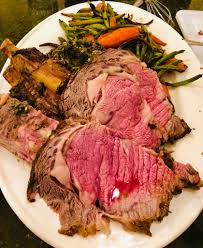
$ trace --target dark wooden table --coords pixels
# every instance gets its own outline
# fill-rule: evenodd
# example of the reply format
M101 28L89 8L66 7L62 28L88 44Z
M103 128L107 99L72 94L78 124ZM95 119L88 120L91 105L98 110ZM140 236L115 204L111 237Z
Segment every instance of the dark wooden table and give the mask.
M5 38L9 37L15 44L30 30L38 23L50 15L65 7L85 1L81 0L16 0L0 0L0 44ZM51 247L42 241L26 228L23 223L19 220L7 203L0 190L0 248L46 248ZM167 248L203 248L203 214L201 214L196 221L192 224L190 228L171 244ZM164 0L164 2L170 9L174 18L177 11L181 9L203 9L203 0ZM0 55L0 71L6 58L2 55ZM125 0L122 2L133 3L133 0ZM178 30L177 25L176 28Z

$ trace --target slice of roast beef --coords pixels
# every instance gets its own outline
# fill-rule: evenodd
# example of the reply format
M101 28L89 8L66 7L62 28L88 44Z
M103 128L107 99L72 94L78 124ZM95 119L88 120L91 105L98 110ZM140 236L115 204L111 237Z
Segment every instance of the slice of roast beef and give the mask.
M71 178L62 153L64 145L72 134L83 126L79 125L75 127L67 127L63 130L50 138L48 142L36 158L33 164L27 192L28 200L33 202L37 193L46 201L47 205L53 209L59 215L61 226L59 232L71 236L77 233L83 236L94 234L98 231L103 231L107 233L109 232L109 227L107 218L103 216L103 212L95 207L94 204L85 204L81 202L77 194L72 189ZM65 166L67 170L63 170ZM55 175L59 177L56 179Z
M41 147L48 139L52 132L52 131L56 129L58 125L58 121L49 118L44 115L39 111L36 110L29 105L25 102L21 102L18 100L13 98L9 98L0 109L0 144L20 158L24 159L28 162L32 162L35 157L37 152Z
M120 138L120 134L98 123L91 122L83 125L77 123L67 126L52 137L45 149L41 151L39 158L36 159L30 181L28 192L29 200L37 191L46 200L47 195L46 190L41 182L47 177L58 182L58 187L54 191L64 188L77 192L80 200L87 210L94 205L98 206L104 211L106 216L118 221L128 230L143 232L150 235L150 226L153 221L160 220L168 214L170 201L173 193L179 191L185 187L197 186L200 180L199 175L189 164L184 165L173 161L170 156L166 157L164 153L160 155L149 149L135 145L133 141ZM51 191L51 183L45 183L46 187ZM53 201L58 203L58 197L57 199L51 194ZM60 209L57 211L60 216Z
M161 142L165 142L182 137L191 130L186 123L178 117L174 115L174 108L166 96L155 72L149 69L132 54L125 50L109 49L100 54L92 64L83 68L77 75L73 81L66 88L62 96L62 103L61 107L67 117L73 116L88 119L95 119L101 123L106 125L122 133L124 138L133 138L137 144L143 145L150 148L155 148L159 146Z
M98 200L101 208L108 213L110 217L122 223L126 229L137 231L141 231L150 234L150 225L153 220L161 220L168 213L169 205L173 192L192 185L197 185L200 179L198 173L188 164L185 165L177 162L170 164L170 168L166 165L161 157L152 150L139 146L128 140L120 139L116 133L103 126L92 123L81 128L71 136L66 145L63 152L64 156L72 182L79 192L80 199L86 204L96 203ZM67 171L67 167L63 168Z

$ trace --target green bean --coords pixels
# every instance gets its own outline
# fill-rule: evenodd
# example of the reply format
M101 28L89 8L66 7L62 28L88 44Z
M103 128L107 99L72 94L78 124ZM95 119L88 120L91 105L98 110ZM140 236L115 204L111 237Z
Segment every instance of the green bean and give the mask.
M183 86L193 82L197 80L202 77L202 74L199 74L195 76L186 80L181 81L174 83L170 83L166 82L164 83L168 86L175 87Z
M125 16L125 14L119 14L115 16L116 20L120 20L121 18Z
M69 31L73 31L76 30L65 23L65 22L59 19L59 23L62 28L65 32Z
M114 11L112 7L108 2L107 5L107 11L109 12L110 16L115 16L115 15Z
M146 45L143 45L141 50L140 59L142 61L143 61L146 53L147 47Z
M148 64L150 60L151 60L153 56L153 52L150 50L148 50L147 55L145 58L146 58L146 63Z
M107 29L108 28L111 26L109 26L109 22L108 17L106 12L103 12L103 15L104 23Z
M149 42L148 43L145 39L141 38L138 38L136 39L140 41L149 47L151 50L152 48Z
M148 31L147 36L148 41L153 49L163 53L163 48L152 40L151 36L151 32L150 34Z
M93 15L93 13L60 13L63 15L69 17L77 18L78 17L92 17Z
M143 23L141 26L142 33L140 34L144 36L144 40L146 40L149 44L152 49L160 52L164 52L163 51L162 47L154 42L153 41L151 38L151 34L144 25Z
M169 70L165 69L162 69L158 72L158 76L159 78ZM173 66L177 65L183 61L181 60L177 60L168 64L169 65L173 65ZM177 71L177 68L176 69Z
M147 44L150 49L152 49L152 53L154 51L159 51L157 52L163 53L163 49L159 46L158 46L154 43L153 42L151 38L150 39L150 34L147 30L143 25L141 25L142 31L140 40L143 40L144 43Z
M140 44L137 44L136 49L136 55L139 59L140 57Z
M91 24L99 23L103 23L104 21L103 19L99 18L90 18L92 19L85 20L71 21L69 23L70 26L77 26Z
M97 35L99 33L94 29L90 29L92 28L88 29L89 32L94 35Z
M176 70L177 69L175 65L169 64L165 65L157 66L152 67L152 69L157 70L165 69L168 70Z
M163 53L158 52L154 52L154 55L158 57L163 56Z
M93 10L90 8L82 8L76 13L84 13L91 12Z
M106 30L106 29L105 25L98 23L94 24L91 24L84 27L89 29L90 28L98 30Z
M64 21L59 19L59 23L63 30L67 28L68 26Z
M98 16L102 17L102 16L99 10L97 10L94 4L93 4L89 1L88 0L89 6L90 6L93 13L95 17Z
M163 58L163 54L161 53L153 53L152 51L153 55L152 58L148 61L148 65L150 65L150 67L154 66L157 60L159 60L162 56Z
M171 58L173 58L178 54L182 53L186 50L178 50L180 51L175 51L169 54L164 55L161 59L156 62L155 66L161 65L162 64L167 60Z
M127 27L135 27L135 25L129 24L117 24L116 26L108 28L107 31L108 31L120 28Z
M149 33L147 33L147 39L151 47L156 48L157 48L157 44L154 43L151 38L151 34Z
M145 26L143 25L141 25L141 29L144 33L148 34L149 33Z
M71 21L84 20L88 20L92 18L93 17L73 17Z
M106 8L107 7L105 7L102 14L104 21L104 23L107 29L108 28L110 27L107 13ZM104 6L105 5L105 1L103 1Z

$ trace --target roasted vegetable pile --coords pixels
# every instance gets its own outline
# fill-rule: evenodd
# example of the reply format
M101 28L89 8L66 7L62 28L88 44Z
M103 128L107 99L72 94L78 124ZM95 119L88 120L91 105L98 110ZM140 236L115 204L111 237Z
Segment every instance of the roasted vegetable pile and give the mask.
M52 44L54 48L52 50L49 55L56 60L59 61L65 65L70 69L75 69L79 68L84 64L90 62L95 51L111 48L121 48L131 50L142 61L146 63L148 67L156 71L162 83L166 83L162 80L162 76L166 73L175 71L179 72L183 72L187 69L187 65L183 61L176 58L176 55L184 52L184 50L174 51L170 53L166 53L164 46L167 44L150 32L147 27L153 20L147 23L133 22L133 16L128 14L120 14L116 13L110 4L103 1L95 6L93 3L89 2L89 8L82 8L76 13L61 13L71 19L66 23L65 21L59 20L60 25L65 33L66 39L59 37L60 45ZM188 80L184 81L184 85L198 79L202 75L198 75ZM181 86L182 82L176 82L174 86ZM171 86L172 86L171 82L166 84Z

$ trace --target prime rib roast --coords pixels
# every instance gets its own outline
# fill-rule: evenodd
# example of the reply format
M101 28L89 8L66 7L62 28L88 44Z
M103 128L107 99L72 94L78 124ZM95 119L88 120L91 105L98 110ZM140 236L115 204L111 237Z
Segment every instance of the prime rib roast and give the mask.
M125 50L109 49L97 56L93 64L84 67L77 75L64 91L62 98L61 107L67 118L72 117L78 117L91 120L95 120L103 124L120 132L123 138L133 139L135 143L151 148L157 148L162 143L179 138L190 132L190 129L186 123L174 114L174 109L172 104L165 94L160 83L156 73L152 70L147 68L145 64L141 63L131 52Z
M7 70L4 75L13 87L7 101L0 107L0 144L21 158L32 164L31 173L27 191L27 197L30 202L34 201L36 194L40 195L45 201L59 216L61 227L58 232L69 235L79 234L85 236L101 231L109 233L109 220L112 219L121 223L126 230L137 231L150 235L150 226L153 221L160 221L169 213L169 205L173 194L180 193L183 188L188 187L198 190L200 179L198 172L189 164L175 162L170 153L160 147L163 143L177 139L182 137L191 131L186 122L175 115L173 105L164 92L155 72L148 68L135 57L132 53L125 50L109 49L97 55L92 63L83 67L68 83L60 98L48 91L43 95L38 96L38 79L43 78L49 68L55 68L51 72L51 77L61 82L65 81L65 72L63 67L55 67L55 61L50 61L35 50L18 50L8 42L0 48L11 57L11 65ZM59 121L54 119L59 119L58 112L64 116L65 120ZM53 118L46 117L46 109L50 109L47 115ZM13 82L16 74L19 80ZM27 70L22 71L25 65ZM27 100L28 102L18 100Z

